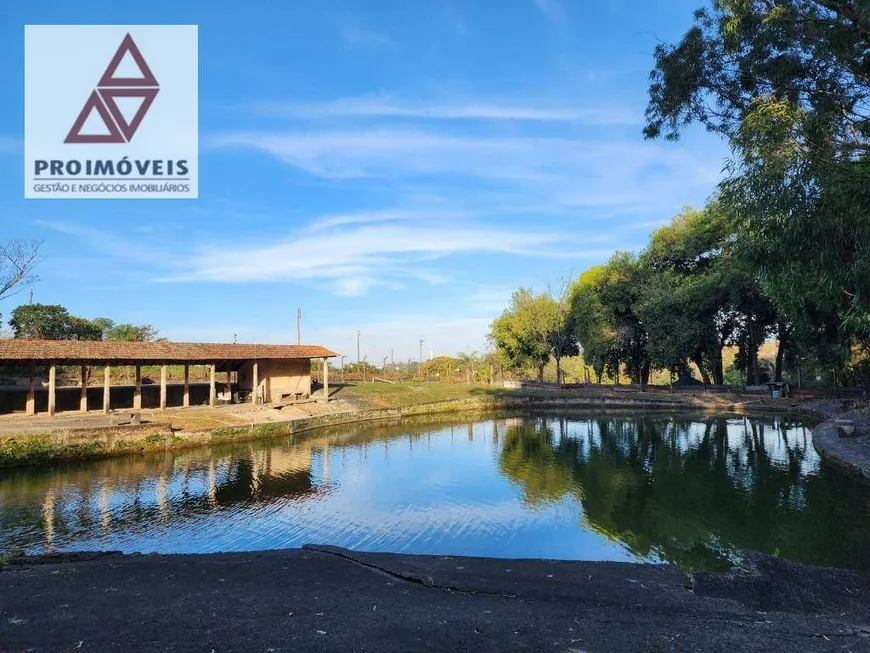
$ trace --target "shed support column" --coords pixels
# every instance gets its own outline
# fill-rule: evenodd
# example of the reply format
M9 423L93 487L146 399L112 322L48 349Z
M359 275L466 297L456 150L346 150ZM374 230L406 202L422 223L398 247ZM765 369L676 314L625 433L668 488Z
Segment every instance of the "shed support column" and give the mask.
M109 414L110 410L111 396L110 397L111 379L111 367L107 364L104 368L104 381L103 404L103 414Z
M228 369L226 373L226 380L228 403L233 404L232 381L232 371Z
M88 375L88 367L83 364L80 368L81 385L80 386L80 413L87 413L88 409L87 395Z
M167 406L167 388L168 366L164 364L161 368L161 374L160 397L159 407L161 410L165 410Z
M213 363L210 367L210 384L209 405L213 407L216 405L216 388L215 379L216 371L216 367Z
M251 403L256 404L257 402L259 382L259 371L258 362L254 360L252 367L252 392Z
M322 367L323 373L323 383L324 401L327 402L329 401L329 394L328 371L328 358L324 357L322 360L323 368Z
M133 403L133 408L140 411L142 407L142 383L141 366L136 364L135 369L135 385Z
M29 381L28 392L26 402L26 415L36 415L35 404L35 364L31 361L28 366L29 368Z
M183 398L183 407L189 407L190 403L189 373L189 365L184 365L184 375Z
M49 369L48 403L48 411L49 417L54 417L56 409L56 365L51 362Z

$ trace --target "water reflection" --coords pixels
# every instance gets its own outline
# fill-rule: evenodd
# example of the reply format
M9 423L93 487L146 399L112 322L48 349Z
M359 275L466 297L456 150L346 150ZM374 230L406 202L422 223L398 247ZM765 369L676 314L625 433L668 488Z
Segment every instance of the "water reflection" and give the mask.
M870 569L870 492L819 464L807 426L781 418L608 415L577 415L427 421L344 428L304 437L20 470L6 470L0 480L0 551L101 548L189 552L274 548L320 542L371 550L520 557L673 561L685 567L718 568L727 565L740 547L760 550L811 563Z
M503 473L519 484L530 507L572 494L582 503L584 524L607 537L623 543L640 558L657 557L695 568L723 567L740 547L779 553L786 557L811 563L868 568L870 561L866 535L870 526L869 492L821 465L811 443L811 429L775 417L771 421L718 418L705 420L644 418L635 420L601 419L578 422L566 419L529 421L509 430L499 463Z

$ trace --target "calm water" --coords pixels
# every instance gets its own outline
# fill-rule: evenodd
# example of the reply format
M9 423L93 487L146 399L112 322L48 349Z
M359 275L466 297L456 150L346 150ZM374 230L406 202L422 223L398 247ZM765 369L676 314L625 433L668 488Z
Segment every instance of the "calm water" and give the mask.
M406 422L390 426L364 425L277 441L248 443L39 468L0 471L0 552L99 549L170 552L240 551L328 543L360 550L566 559L674 561L687 568L721 568L733 561L737 549L750 548L810 563L870 569L870 492L821 464L812 446L810 428L782 418L590 415L572 415Z

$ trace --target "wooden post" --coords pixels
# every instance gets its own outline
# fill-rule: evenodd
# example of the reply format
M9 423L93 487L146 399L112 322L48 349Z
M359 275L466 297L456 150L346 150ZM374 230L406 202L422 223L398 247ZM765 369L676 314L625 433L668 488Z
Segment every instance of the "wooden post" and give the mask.
M159 407L161 410L165 410L167 406L167 389L168 365L161 365L161 375L160 396Z
M81 379L80 384L80 413L87 413L88 409L87 395L88 375L88 367L83 364L80 368L80 375Z
M184 375L183 398L183 407L189 407L190 403L189 375L189 365L185 364L184 367Z
M226 373L226 383L227 389L228 401L231 405L233 403L232 386L232 371L228 369Z
M210 388L209 405L213 407L216 405L216 387L215 380L216 368L215 364L210 364Z
M322 360L323 368L323 381L324 401L328 402L329 400L328 370L328 358L324 357Z
M49 417L54 417L56 409L56 365L51 362L49 370L48 404L48 411Z
M252 394L251 403L256 404L257 400L259 381L259 372L258 361L253 361L252 371L253 376L252 381Z
M135 369L135 383L133 403L133 408L136 410L141 410L142 406L142 383L141 366L136 364Z
M36 415L35 404L35 364L31 361L28 366L29 368L29 381L28 392L26 402L26 415Z
M111 368L109 365L105 365L104 370L104 381L103 404L103 414L109 414L111 400L110 396L111 378Z

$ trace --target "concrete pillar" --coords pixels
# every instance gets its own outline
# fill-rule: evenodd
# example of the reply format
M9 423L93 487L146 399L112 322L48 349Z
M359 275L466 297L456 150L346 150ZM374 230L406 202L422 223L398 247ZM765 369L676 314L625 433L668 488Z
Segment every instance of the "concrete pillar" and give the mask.
M133 403L133 408L136 410L141 410L142 406L142 383L141 366L136 364L135 369L135 383Z
M107 364L104 368L104 381L103 404L103 414L109 414L110 410L111 396L110 398L111 378L111 367Z
M324 401L329 402L329 395L328 372L328 358L324 357L322 360L323 368L323 381Z
M26 402L26 415L36 415L35 404L35 364L31 361L28 366L29 368L29 381L28 392Z
M49 417L54 417L56 410L56 365L52 363L49 369L48 405L48 411Z
M210 367L210 386L209 405L213 407L216 405L216 388L215 379L216 367L213 363Z
M189 373L189 365L184 365L184 374L183 397L183 407L189 407L190 403Z
M258 389L259 383L259 369L258 362L254 360L252 367L252 375L253 373L252 382L252 394L251 403L257 404Z
M80 413L87 413L88 409L87 395L88 375L88 367L84 365L80 367Z
M161 369L160 398L159 407L161 410L165 410L167 406L167 390L168 368L167 364L160 367Z
M226 383L229 403L233 403L232 386L232 371L227 369L226 376Z

